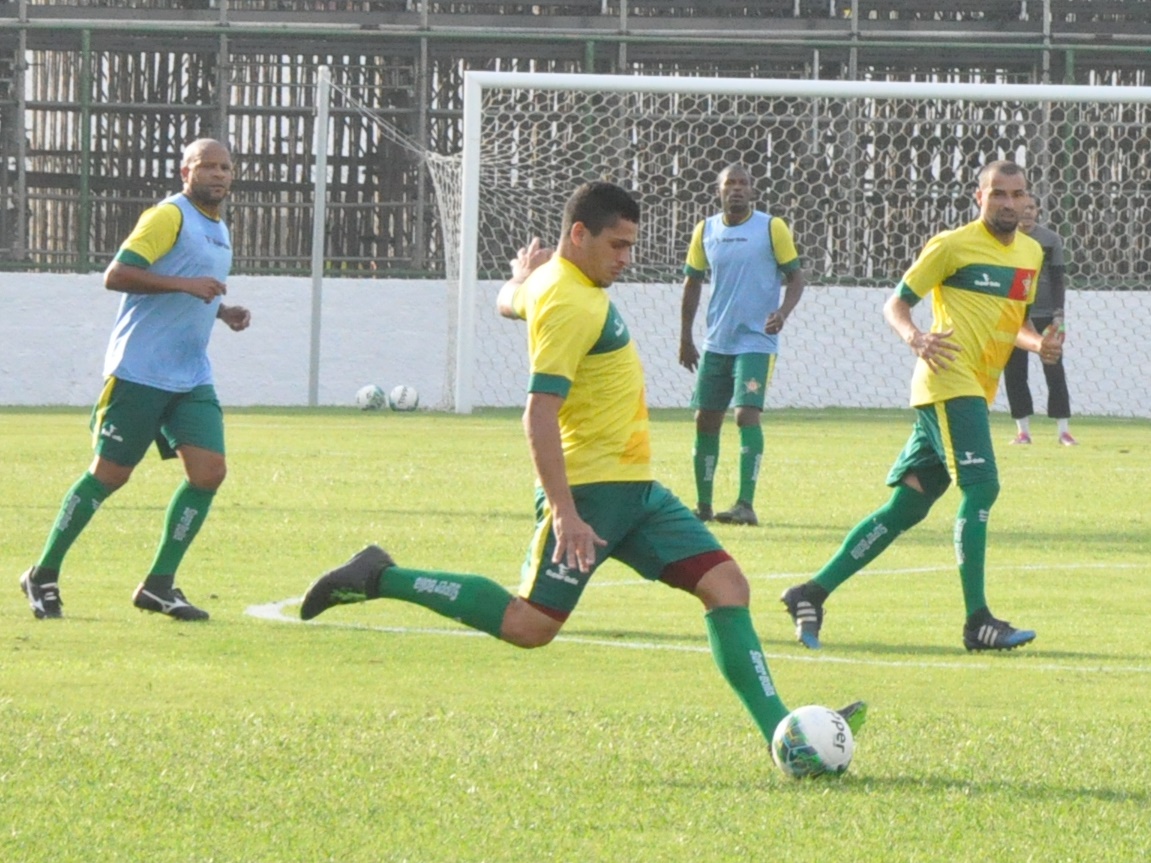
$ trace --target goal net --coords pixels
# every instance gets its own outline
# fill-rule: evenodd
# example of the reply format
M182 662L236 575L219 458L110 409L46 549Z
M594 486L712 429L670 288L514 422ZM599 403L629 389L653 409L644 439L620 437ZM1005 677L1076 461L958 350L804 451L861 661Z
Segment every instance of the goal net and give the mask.
M677 364L682 265L693 226L718 209L717 174L730 163L744 163L754 177L759 207L788 220L811 285L784 332L768 407L904 407L913 358L881 320L882 303L930 235L976 218L975 173L985 162L1006 157L1024 165L1042 209L1040 220L1063 236L1068 263L1066 364L1075 414L1151 416L1151 359L1144 334L1151 330L1151 151L1145 131L1151 118L1151 87L812 81L473 72L467 74L461 159L437 158L433 165L456 313L449 375L454 409L522 404L527 374L523 328L494 315L494 298L517 248L536 235L554 246L565 199L578 183L603 178L629 188L641 202L642 218L634 266L612 291L643 356L652 406L687 406L694 378ZM1038 411L1045 403L1045 382L1034 357L1031 380Z

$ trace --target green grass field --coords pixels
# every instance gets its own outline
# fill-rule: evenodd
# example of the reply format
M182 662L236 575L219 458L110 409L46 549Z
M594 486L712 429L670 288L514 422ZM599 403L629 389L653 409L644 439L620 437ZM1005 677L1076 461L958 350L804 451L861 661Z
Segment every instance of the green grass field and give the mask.
M573 861L1137 861L1151 857L1148 590L1151 573L1151 423L1077 418L1078 449L1056 447L1053 424L1036 418L1034 447L999 447L1002 492L992 516L988 585L993 612L1040 633L1035 644L1006 655L968 655L961 649L962 603L950 540L957 492L829 602L821 653L798 646L777 595L821 566L854 522L887 498L882 479L909 431L911 412L785 411L765 416L767 448L757 508L764 527L715 529L750 575L754 616L780 692L791 706L869 700L870 719L845 777L798 782L785 778L710 660L699 605L681 592L646 584L618 564L605 564L559 640L542 651L518 651L419 609L385 601L333 610L307 626L296 622L293 603L314 576L374 540L407 565L482 573L512 586L532 527L532 477L516 411L471 416L287 410L229 411L230 476L180 574L180 585L213 616L209 624L181 624L133 610L129 597L149 563L179 467L150 456L127 487L107 502L69 556L62 581L66 619L35 622L15 581L38 554L64 492L90 459L84 411L0 409L0 645L0 861L100 861ZM658 476L690 501L691 422L686 411L653 416ZM737 443L726 427L717 503L734 497ZM1010 421L992 417L998 442L1011 439Z

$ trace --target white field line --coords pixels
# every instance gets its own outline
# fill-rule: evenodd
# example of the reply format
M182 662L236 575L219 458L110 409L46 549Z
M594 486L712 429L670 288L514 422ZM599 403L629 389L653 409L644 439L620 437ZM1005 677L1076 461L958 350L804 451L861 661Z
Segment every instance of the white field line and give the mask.
M951 661L901 661L836 657L822 653L765 653L765 657L773 661L791 661L883 667L940 668L984 671L1005 666L977 660ZM710 648L703 646L600 639L560 634L554 642L634 650L699 653L710 654ZM307 625L408 635L428 635L454 637L488 637L482 633L467 629L451 629L424 627L394 627L331 621L309 621ZM1032 663L1026 662L1011 665L1014 671L1025 670L1055 672L1151 674L1151 666L1106 666L1095 663L1079 665L1062 663ZM248 607L244 614L255 618L281 623L302 624L298 617L287 615L283 609L302 602L303 597L295 597ZM1061 564L1023 567L1015 569L1141 569L1143 564ZM870 571L872 575L952 571L955 567L925 567L912 569ZM650 584L641 579L593 583L588 586L629 586ZM797 577L789 574L772 574L758 577L771 580Z

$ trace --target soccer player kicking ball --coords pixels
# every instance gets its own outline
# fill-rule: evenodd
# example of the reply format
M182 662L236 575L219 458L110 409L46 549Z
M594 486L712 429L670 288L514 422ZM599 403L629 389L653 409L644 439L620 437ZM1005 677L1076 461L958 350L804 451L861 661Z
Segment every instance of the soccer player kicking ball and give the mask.
M1040 335L1026 318L1044 255L1039 244L1017 228L1024 205L1030 201L1025 174L1019 164L997 160L983 167L978 176L979 218L955 230L942 232L930 239L884 306L884 318L918 357L911 384L911 404L918 414L913 432L886 479L893 491L887 503L861 521L848 535L839 551L809 582L786 589L781 598L796 627L797 639L808 648L819 649L825 599L840 585L879 556L901 534L921 521L954 479L961 493L953 537L966 610L962 638L967 651L1008 650L1035 640L1035 631L1018 629L992 615L985 594L985 561L988 515L1000 489L990 432L988 407L994 399L1001 374L1014 346L1039 354L1044 363L1056 363L1062 355L1062 334L1053 326ZM932 294L933 322L929 332L921 332L911 320L911 307Z
M703 603L710 646L718 667L769 742L779 721L788 713L775 688L749 614L749 585L738 565L690 510L652 477L648 413L644 398L644 376L634 341L606 291L628 265L638 235L639 205L623 188L598 181L578 187L565 206L559 248L553 255L535 240L512 263L512 279L501 288L496 305L503 316L527 321L531 375L523 423L538 482L536 493L537 523L516 597L487 577L402 568L384 550L372 545L312 583L303 600L300 617L309 620L334 605L384 598L409 601L522 648L542 647L552 641L567 620L599 564L609 557L623 562L645 577L691 593ZM865 705L858 701L841 711L854 733L865 720Z

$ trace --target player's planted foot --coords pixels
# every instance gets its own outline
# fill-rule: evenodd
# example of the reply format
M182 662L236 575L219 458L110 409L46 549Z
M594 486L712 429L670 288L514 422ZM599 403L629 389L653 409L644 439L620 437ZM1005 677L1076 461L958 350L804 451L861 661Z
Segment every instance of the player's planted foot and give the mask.
M711 504L699 504L693 513L701 522L709 522L715 519L715 514Z
M209 613L192 605L178 587L165 591L147 589L142 582L133 594L133 605L141 610L164 614L176 620L185 621L209 620Z
M56 581L38 583L32 579L35 574L36 567L30 567L20 578L19 583L35 617L39 619L55 619L62 618L62 602Z
M724 524L730 524L754 526L758 526L758 519L751 505L744 501L738 501L728 510L715 513L714 519L718 522Z
M786 589L779 599L786 607L796 628L796 639L807 648L815 650L822 648L819 637L824 615L823 604L807 597L803 584Z
M840 714L847 723L852 732L853 737L857 736L866 721L867 715L867 703L862 701L857 701L835 711Z
M1010 650L1033 641L1036 637L1036 632L1032 630L1020 630L1011 626L1008 622L990 617L984 622L976 626L965 626L963 632L964 647L969 651L998 650Z
M1027 432L1019 432L1016 436L1010 443L1013 445L1028 445L1032 444L1032 438Z
M1068 432L1064 432L1059 435L1058 441L1060 445L1067 446L1078 446L1078 441Z
M396 564L389 554L378 546L370 545L355 555L344 564L322 575L308 588L300 608L300 619L309 620L326 610L336 605L357 603L378 597L378 577L383 570Z

